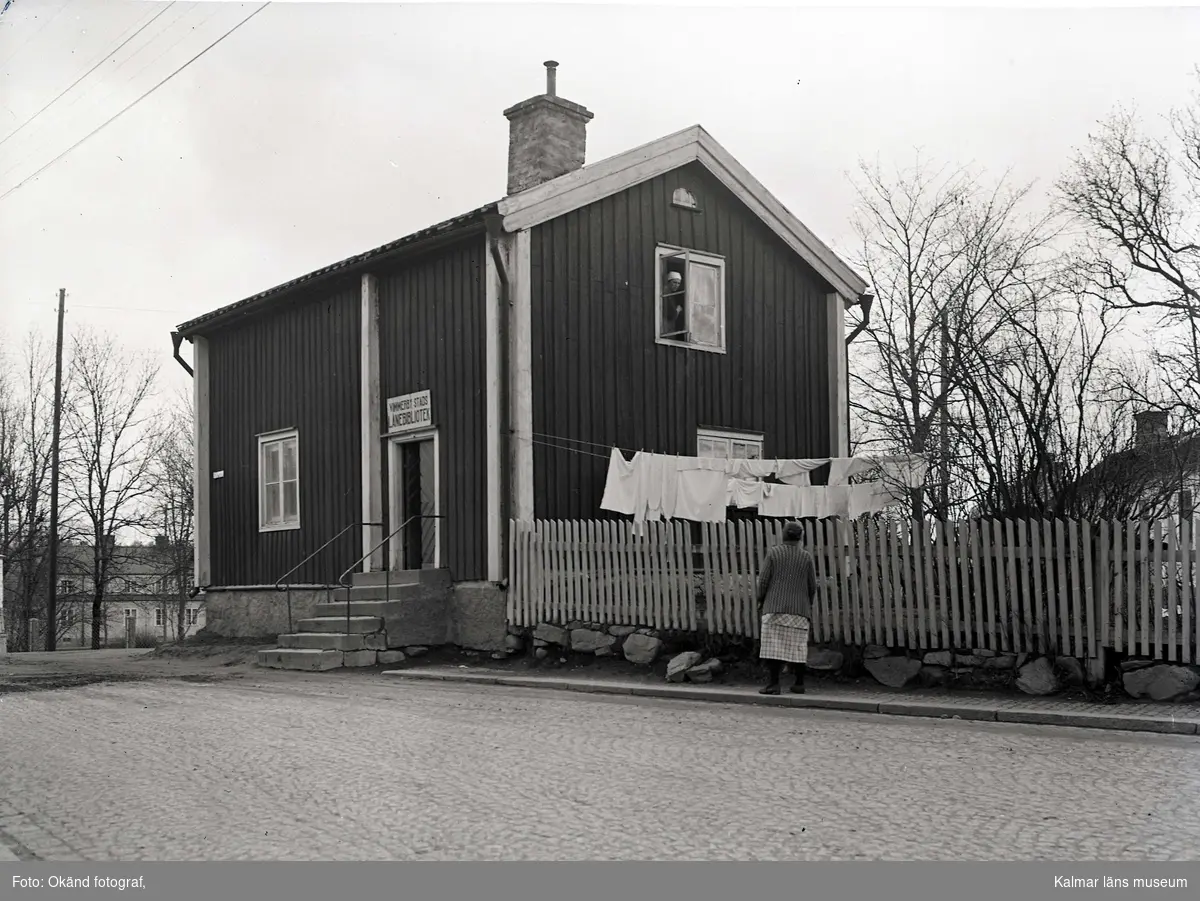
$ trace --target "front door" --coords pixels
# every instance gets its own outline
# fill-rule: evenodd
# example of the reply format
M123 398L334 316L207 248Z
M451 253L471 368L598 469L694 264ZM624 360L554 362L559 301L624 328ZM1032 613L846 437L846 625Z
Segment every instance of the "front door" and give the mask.
M393 528L405 527L393 540L393 567L406 570L436 567L437 551L437 520L432 518L437 512L437 485L435 459L435 441L430 438L399 443L395 447L392 489L395 501Z

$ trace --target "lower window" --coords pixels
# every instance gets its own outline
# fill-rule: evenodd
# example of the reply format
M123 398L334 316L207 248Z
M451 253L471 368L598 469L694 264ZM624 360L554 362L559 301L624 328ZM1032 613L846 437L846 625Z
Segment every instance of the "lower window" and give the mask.
M260 531L275 531L300 528L299 470L298 461L298 434L295 429L258 436L259 497Z
M760 434L753 434L704 429L697 431L697 456L705 458L762 460L764 437Z

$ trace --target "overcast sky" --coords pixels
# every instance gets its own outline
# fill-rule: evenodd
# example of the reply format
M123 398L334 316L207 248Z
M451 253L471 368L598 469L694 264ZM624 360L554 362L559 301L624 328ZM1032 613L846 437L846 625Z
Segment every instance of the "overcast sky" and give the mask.
M167 393L187 380L170 358L169 331L179 322L503 196L508 128L502 109L544 90L544 59L559 60L558 94L592 109L587 155L590 163L690 125L700 123L824 241L848 252L853 191L847 177L860 157L907 163L917 147L936 159L973 164L1049 187L1093 125L1118 103L1134 104L1150 122L1187 99L1190 71L1200 60L1200 9L1061 10L736 8L274 3L97 135L0 200L0 338L20 340L32 326L52 338L56 291L69 291L67 327L109 327L132 347L160 355ZM15 0L0 22L0 192L9 191L233 27L258 4L177 2L118 54L112 50L167 4L119 0ZM100 68L14 136L8 136L101 59Z

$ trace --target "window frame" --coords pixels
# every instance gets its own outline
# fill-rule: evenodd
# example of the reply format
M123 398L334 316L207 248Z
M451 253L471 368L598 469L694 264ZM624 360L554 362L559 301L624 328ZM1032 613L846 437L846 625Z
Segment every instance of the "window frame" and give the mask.
M185 626L193 626L198 625L198 615L200 611L200 607L185 607Z
M155 628L163 628L166 624L166 613L163 607L159 606L155 608Z
M726 259L720 255L672 245L660 243L656 247L654 281L654 330L656 344L718 354L726 354L728 345L727 330L727 310ZM691 262L716 268L719 274L718 323L720 337L719 344L713 345L663 336L662 326L663 270L664 259L683 256L685 267L685 317L690 317L690 288L692 281L687 275L687 270Z
M259 533L267 533L300 530L302 517L299 440L298 429L290 428L272 432L259 434L256 438L257 450L257 481ZM273 445L280 445L281 449L289 441L295 441L296 477L294 481L296 486L296 513L294 519L282 519L277 522L268 522L266 515L266 496L267 490L265 458L266 449ZM283 479L282 463L283 455L281 451L279 480L280 490L281 518L283 510L283 485L293 481Z
M729 456L716 459L763 459L765 438L762 433L742 432L723 429L698 428L696 432L696 453L698 457L703 456L700 452L700 445L702 441L717 442L726 442ZM755 446L758 451L758 457L733 457L733 445L736 443Z

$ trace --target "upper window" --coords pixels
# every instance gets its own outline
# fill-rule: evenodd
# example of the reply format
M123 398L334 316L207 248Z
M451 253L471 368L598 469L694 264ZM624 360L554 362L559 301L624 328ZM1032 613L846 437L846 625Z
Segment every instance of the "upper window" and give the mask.
M60 580L58 594L63 595L69 595L77 592L76 584L73 580L64 579Z
M697 434L697 456L705 458L761 460L763 452L763 436L759 435L700 429Z
M259 505L260 531L275 531L300 528L298 445L298 433L294 430L259 436Z
M680 345L722 354L725 350L725 260L720 257L695 251L659 245L656 252L657 340L661 343Z

